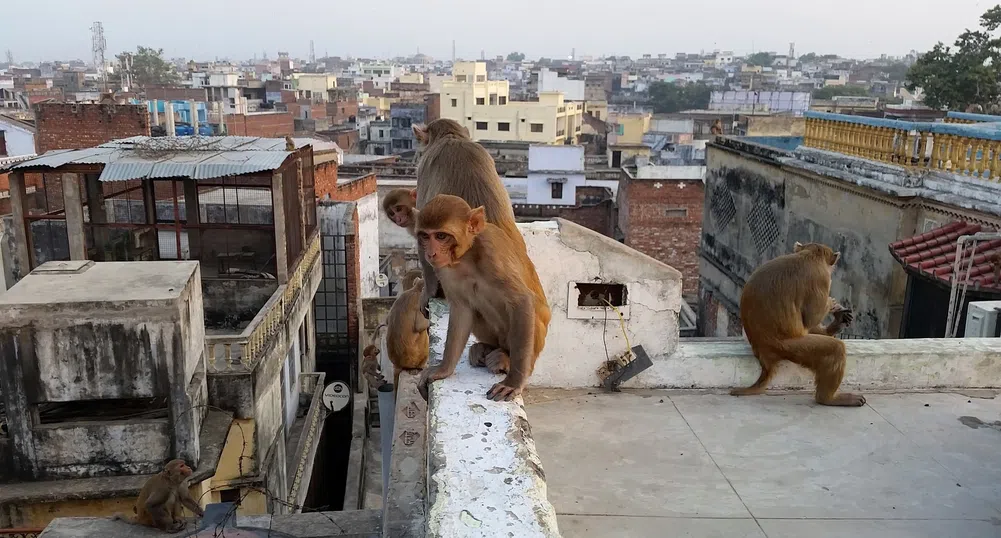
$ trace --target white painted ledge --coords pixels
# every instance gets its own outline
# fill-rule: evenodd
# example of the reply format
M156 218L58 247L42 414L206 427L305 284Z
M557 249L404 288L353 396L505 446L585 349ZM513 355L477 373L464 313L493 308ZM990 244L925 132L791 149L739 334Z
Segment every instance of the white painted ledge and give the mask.
M845 340L847 361L843 386L863 390L926 390L944 388L1001 388L1001 338L950 339ZM681 339L675 352L667 357L655 357L653 366L625 383L624 388L671 388L724 389L751 385L758 377L761 368L744 338L728 339ZM813 389L814 382L809 370L784 361L769 386L776 389ZM597 376L594 376L591 386L597 386ZM570 360L550 356L550 360Z
M454 375L431 385L428 410L428 485L429 489L428 538L482 537L555 538L560 537L555 510L548 500L545 478L521 397L511 402L494 402L486 399L486 391L502 377L491 375L485 368L473 368L468 361L470 339ZM436 300L431 303L430 365L440 361L444 347L448 315L446 303Z

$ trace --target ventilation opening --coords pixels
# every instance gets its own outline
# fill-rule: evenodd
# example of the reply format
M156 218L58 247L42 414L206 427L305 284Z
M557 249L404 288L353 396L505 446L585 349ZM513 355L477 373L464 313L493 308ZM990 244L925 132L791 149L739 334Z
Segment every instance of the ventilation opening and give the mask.
M576 286L579 292L577 302L577 306L582 307L607 307L610 302L612 306L620 307L626 305L627 292L624 284L593 284L577 283Z
M168 417L167 403L165 398L147 398L143 399L119 399L97 400L66 402L50 402L38 404L40 424L53 424L66 422L101 421L123 420L132 418L143 419L164 419Z
M240 503L240 489L226 489L219 492L220 502L225 503Z

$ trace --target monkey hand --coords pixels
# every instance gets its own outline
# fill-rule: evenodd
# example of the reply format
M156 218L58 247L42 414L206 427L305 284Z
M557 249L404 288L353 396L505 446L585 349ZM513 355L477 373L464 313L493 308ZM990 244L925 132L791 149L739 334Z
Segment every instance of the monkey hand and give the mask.
M849 308L844 307L837 303L835 307L831 312L832 315L836 323L843 326L849 326L852 322L854 318L853 311Z
M511 401L521 394L524 388L525 383L518 380L512 379L512 376L508 375L500 382L495 384L487 393L487 398L496 401Z
M186 522L183 518L179 518L172 521L172 525L166 529L168 533L169 532L174 533L178 532L182 530L186 527Z
M428 387L431 382L448 378L454 373L454 369L448 369L444 368L440 365L436 365L423 370L418 382L418 391L426 402L428 399Z

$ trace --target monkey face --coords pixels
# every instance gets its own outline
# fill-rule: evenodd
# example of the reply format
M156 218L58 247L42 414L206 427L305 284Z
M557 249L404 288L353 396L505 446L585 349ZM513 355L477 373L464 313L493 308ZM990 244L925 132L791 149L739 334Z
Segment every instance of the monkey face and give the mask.
M388 212L388 217L396 224L401 227L407 227L412 224L411 213L410 209L407 205L399 204L390 208Z
M436 269L456 264L471 247L475 238L486 226L485 210L482 206L471 210L466 201L459 197L448 195L437 195L419 212L417 226L417 239L426 260Z
M436 230L422 231L418 235L418 240L426 260L435 268L447 267L456 261L455 251L456 241L454 237L446 231Z

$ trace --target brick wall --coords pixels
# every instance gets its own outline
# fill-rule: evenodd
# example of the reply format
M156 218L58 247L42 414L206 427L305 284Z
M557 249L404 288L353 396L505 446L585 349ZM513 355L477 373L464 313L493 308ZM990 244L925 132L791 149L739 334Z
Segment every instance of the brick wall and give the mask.
M76 149L93 147L112 140L150 134L150 120L146 107L139 105L96 104L41 103L34 106L36 122L36 149L39 154L56 149Z
M625 236L625 244L673 267L683 274L683 294L690 299L698 294L699 263L698 250L700 241L704 195L704 190L702 181L626 179L620 182L620 226Z
M347 202L358 200L367 195L377 192L376 178L376 174L373 172L342 183L334 186L334 188L321 194L317 189L317 197L327 196L330 200Z
M227 134L238 136L279 137L294 135L294 121L291 113L284 113L265 113L244 115L240 114L226 116Z
M360 132L356 129L332 133L330 136L335 143L346 153L357 153L360 141Z
M336 101L327 103L326 107L327 111L327 115L330 119L332 124L337 125L349 122L352 116L357 118L358 112L358 105L357 101Z
M361 303L359 295L360 271L360 254L357 233L345 237L345 246L347 262L347 269L350 273L347 282L348 330L348 337L352 347L357 347L359 340L359 314L361 310ZM358 231L359 221L357 208L354 209L353 216L353 230Z

